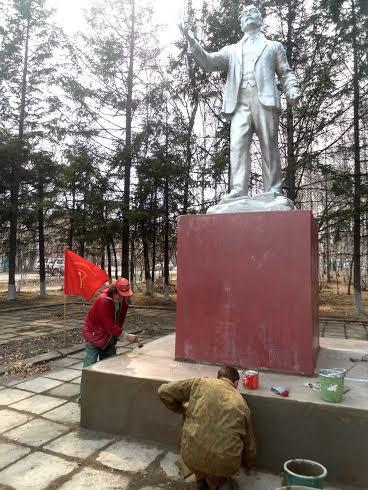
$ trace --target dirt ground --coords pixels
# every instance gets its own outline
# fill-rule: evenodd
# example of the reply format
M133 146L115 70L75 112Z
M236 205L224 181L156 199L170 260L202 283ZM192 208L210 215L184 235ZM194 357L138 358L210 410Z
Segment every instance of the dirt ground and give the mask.
M350 296L347 293L347 285L343 284L339 285L338 292L337 289L336 284L332 283L328 284L324 283L321 288L319 297L320 301L320 315L324 316L355 320L368 320L368 295L368 291L362 291L362 295L363 303L367 312L367 314L362 315L357 314L354 310L354 291L352 287Z

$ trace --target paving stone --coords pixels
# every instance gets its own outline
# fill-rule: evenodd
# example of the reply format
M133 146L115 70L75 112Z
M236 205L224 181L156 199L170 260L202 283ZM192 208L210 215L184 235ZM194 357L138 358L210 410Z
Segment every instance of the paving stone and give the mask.
M69 429L65 426L48 420L38 419L33 419L33 420L19 427L4 433L3 436L10 439L29 445L37 447L65 433Z
M178 468L176 464L176 462L179 456L178 455L171 452L168 452L160 462L160 466L163 471L167 476L168 478L177 480L182 479L181 475L179 473Z
M125 440L121 440L102 451L98 457L97 460L103 464L112 468L127 471L142 471L163 451L154 447L132 441Z
M21 383L22 382L27 381L31 378L4 378L4 384L6 384L6 386L11 387L16 386L16 385Z
M63 357L53 362L53 367L68 367L76 362L76 359L69 358L65 357Z
M95 488L100 490L117 489L123 490L128 489L130 479L125 476L94 469L87 467L82 469L79 473L73 475L71 479L60 487L59 488L63 490L80 490L84 489Z
M69 355L70 358L79 359L84 359L84 349L83 347L83 351L78 353L73 353Z
M35 393L41 393L51 389L62 384L62 381L44 377L40 377L34 378L28 381L18 384L16 388L28 390Z
M58 369L50 371L44 374L44 377L55 379L63 381L69 381L79 376L79 374L75 369L71 369L66 368L62 369Z
M77 363L69 366L70 369L80 370L83 369L83 361L81 361ZM75 358L74 360L76 360Z
M77 463L66 461L58 457L39 452L34 452L0 472L0 484L7 485L17 490L42 490L48 487L54 480L71 472L77 467Z
M2 433L23 424L29 421L33 418L32 416L20 413L12 410L5 409L0 411L0 433Z
M81 429L81 430L69 433L64 436L57 439L46 446L46 449L69 456L85 459L102 447L112 441L113 437L106 435L108 434L98 433L92 431Z
M68 402L61 406L47 412L43 414L43 417L53 420L60 423L67 424L74 424L79 423L80 419L80 408L78 404L73 402Z
M32 396L32 394L26 391L24 391L12 388L6 388L0 392L0 405L9 405L16 402L26 398Z
M35 395L16 403L11 405L11 408L24 411L29 412L36 414L41 414L66 402L64 400L50 396L40 395Z
M78 384L69 383L65 383L47 392L47 394L64 398L69 398L74 397L80 394L80 388Z
M23 446L20 446L13 443L0 441L0 470L12 463L13 463L29 453L31 450Z
M79 376L79 377L71 381L71 383L80 385L81 381L81 376Z

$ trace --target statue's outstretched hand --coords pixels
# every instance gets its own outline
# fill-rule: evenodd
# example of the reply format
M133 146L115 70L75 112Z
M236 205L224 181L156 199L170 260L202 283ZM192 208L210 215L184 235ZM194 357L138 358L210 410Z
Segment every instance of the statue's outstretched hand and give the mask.
M188 28L183 25L184 24L179 24L179 28L181 32L183 35L191 45L194 43L195 39L194 33Z

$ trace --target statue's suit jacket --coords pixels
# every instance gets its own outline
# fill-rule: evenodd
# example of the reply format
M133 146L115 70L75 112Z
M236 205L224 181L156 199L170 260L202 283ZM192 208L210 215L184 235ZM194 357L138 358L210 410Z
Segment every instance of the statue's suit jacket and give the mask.
M254 73L257 86L259 102L266 107L281 111L280 97L275 78L276 73L279 78L283 89L288 97L290 89L299 87L296 78L288 63L283 46L277 41L268 40L263 34L260 34L258 45L259 49L256 58L254 69ZM189 48L189 52L204 70L209 71L223 71L227 70L227 81L225 86L222 110L223 115L229 119L235 110L242 79L242 62L243 64L242 48L245 37L243 37L241 41L236 44L226 46L217 52L209 53L203 49L196 40Z

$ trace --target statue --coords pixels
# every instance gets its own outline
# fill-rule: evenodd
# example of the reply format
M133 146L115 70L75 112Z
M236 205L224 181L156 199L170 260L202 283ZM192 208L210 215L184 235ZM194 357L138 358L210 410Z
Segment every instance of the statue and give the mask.
M182 26L179 27L189 43L188 51L203 69L209 71L227 70L227 80L224 92L222 114L231 121L230 138L230 192L222 198L219 204L210 208L207 213L216 213L267 210L285 210L294 208L293 202L283 196L281 190L282 184L281 165L278 144L278 131L279 117L281 110L280 97L275 78L276 73L290 103L296 102L299 97L299 93L297 80L288 63L284 49L279 42L269 40L261 33L262 19L261 13L253 4L244 8L239 17L244 36L237 44L226 46L217 52L210 53L204 50L196 39L192 31ZM248 189L251 166L250 147L254 132L258 136L262 154L262 164L264 193L248 198Z

